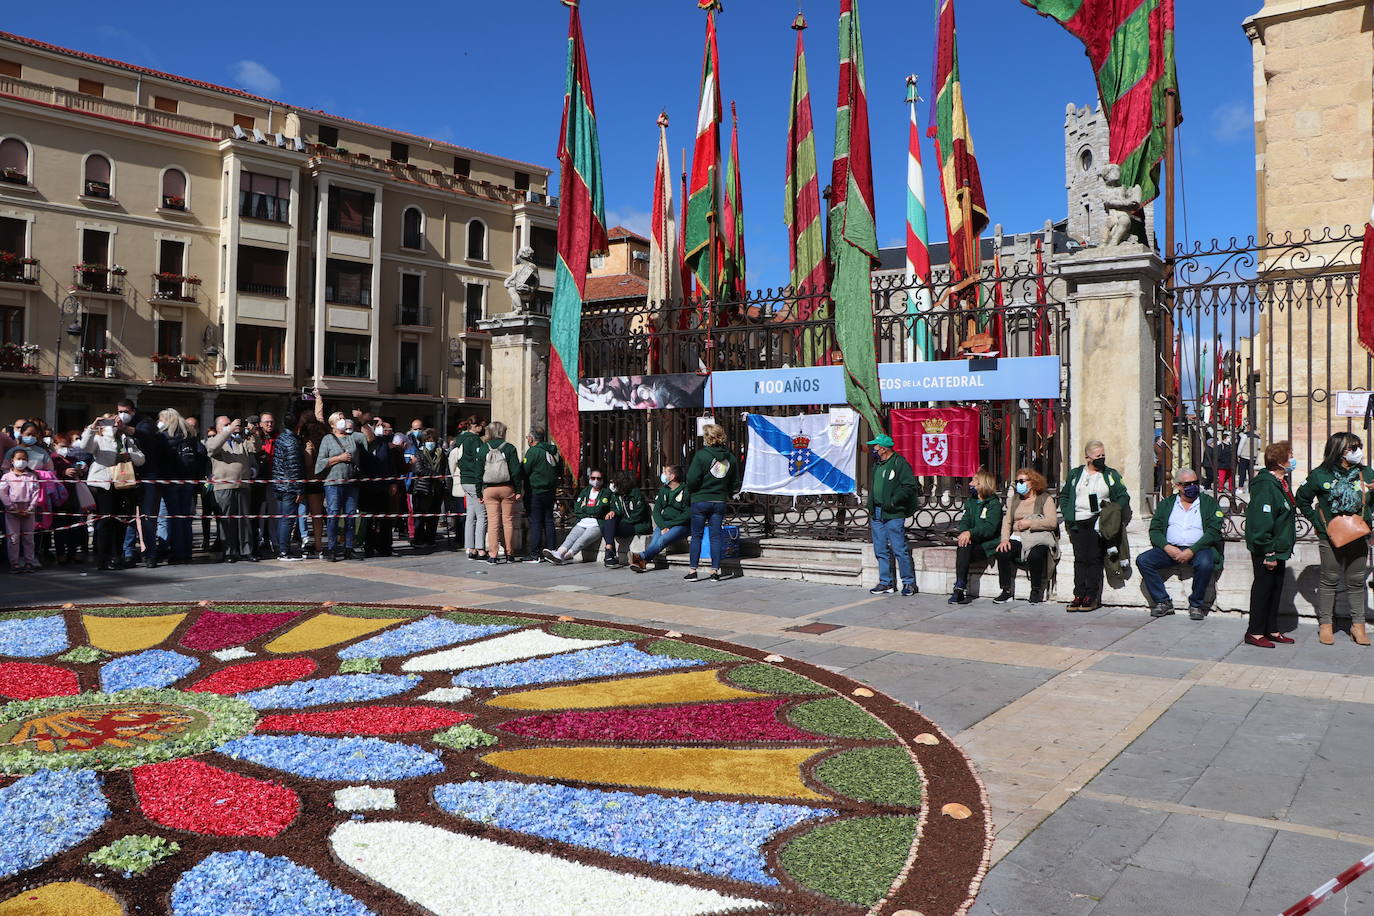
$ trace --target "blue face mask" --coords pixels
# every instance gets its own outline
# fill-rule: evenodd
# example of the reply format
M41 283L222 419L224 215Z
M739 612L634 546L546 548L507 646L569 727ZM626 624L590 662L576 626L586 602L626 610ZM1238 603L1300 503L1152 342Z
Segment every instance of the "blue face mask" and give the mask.
M1286 467L1289 472L1295 471L1297 468L1297 459L1294 457L1290 457Z
M1182 486L1182 493L1185 499L1191 501L1195 501L1201 493L1201 488L1199 484L1195 482L1190 482Z
M970 498L976 499L980 496L977 488L974 484L970 484L968 490L968 494Z
M435 449L437 443L430 441L423 443L423 448L427 451L431 451Z
M1030 491L1030 487L1028 483L1022 482L1017 482L1015 485L1015 492L1021 496L1026 496Z
M34 445L37 441L37 437L32 435L26 435L21 437L22 444L26 445Z

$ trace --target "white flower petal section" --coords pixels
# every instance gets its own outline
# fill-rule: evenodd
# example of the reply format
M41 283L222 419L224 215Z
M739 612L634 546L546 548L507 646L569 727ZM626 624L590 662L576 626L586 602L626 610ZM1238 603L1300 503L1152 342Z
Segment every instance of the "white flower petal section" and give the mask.
M408 672L449 671L478 667L539 656L609 645L615 640L590 640L562 637L535 630L526 630L463 646L411 658L402 665L402 670Z
M211 655L218 661L225 662L254 656L255 654L244 647L240 646L212 652Z
M438 916L507 916L512 913L536 913L540 916L583 916L614 913L618 916L702 916L723 911L762 910L769 904L698 888L621 873L508 846L481 838L457 834L430 825L397 821L357 822L344 822L330 834L333 850L347 866Z
M334 805L340 811L353 811L394 810L397 806L395 791L389 788L376 788L368 785L339 789L334 794Z
M462 702L471 696L472 689L464 687L441 687L432 690L418 697L418 700L433 702L452 703Z

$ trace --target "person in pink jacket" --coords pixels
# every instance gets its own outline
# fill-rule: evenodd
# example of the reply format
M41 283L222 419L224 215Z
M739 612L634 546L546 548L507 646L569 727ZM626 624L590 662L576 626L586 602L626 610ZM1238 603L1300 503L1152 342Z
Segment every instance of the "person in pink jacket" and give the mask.
M38 569L35 553L35 522L37 514L43 507L43 485L34 471L29 468L27 456L16 454L11 458L11 468L0 477L0 500L7 514L8 552L11 573L32 572Z

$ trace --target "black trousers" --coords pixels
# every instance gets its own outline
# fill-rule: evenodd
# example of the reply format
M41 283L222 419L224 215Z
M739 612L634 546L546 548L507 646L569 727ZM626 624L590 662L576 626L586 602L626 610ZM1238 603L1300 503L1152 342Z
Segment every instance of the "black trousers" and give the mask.
M956 587L962 588L968 586L971 565L975 549L982 550L971 543L970 545L958 547L956 551L956 572L955 579Z
M437 516L443 509L444 493L436 492L432 488L431 492L419 495L411 493L411 507L416 516L414 520L414 535L412 539L412 546L431 546L435 545L438 520Z
M1263 636L1278 633L1278 613L1282 595L1285 561L1278 561L1273 569L1266 567L1263 553L1251 552L1253 573L1250 600L1249 621L1247 635Z
M528 556L539 557L543 548L555 549L559 546L556 538L554 514L556 491L530 492L526 506L528 529Z
M1046 569L1050 554L1050 548L1042 544L1024 551L1024 544L1012 539L1009 551L996 553L1001 588L1008 591L1014 590L1018 562L1024 557L1033 590L1040 590L1044 587Z
M363 541L366 550L374 555L391 555L395 520L377 517L363 519L364 535ZM364 514L384 515L392 511L387 485L374 483L359 485L359 510Z
M133 515L140 496L138 488L120 490L91 486L90 490L96 501L96 513L103 518L96 523L95 558L97 562L108 562L122 558L124 537L129 522L106 516L128 517Z
M1096 518L1070 524L1069 536L1074 550L1074 594L1079 597L1097 600L1101 597L1104 575L1105 542L1095 530Z

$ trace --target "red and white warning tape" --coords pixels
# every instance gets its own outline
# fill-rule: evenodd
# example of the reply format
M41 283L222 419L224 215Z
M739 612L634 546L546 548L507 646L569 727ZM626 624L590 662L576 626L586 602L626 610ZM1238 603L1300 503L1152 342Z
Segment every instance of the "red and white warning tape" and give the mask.
M1374 867L1374 852L1371 852L1359 861L1281 913L1280 916L1301 916L1310 912L1333 895L1353 882Z

